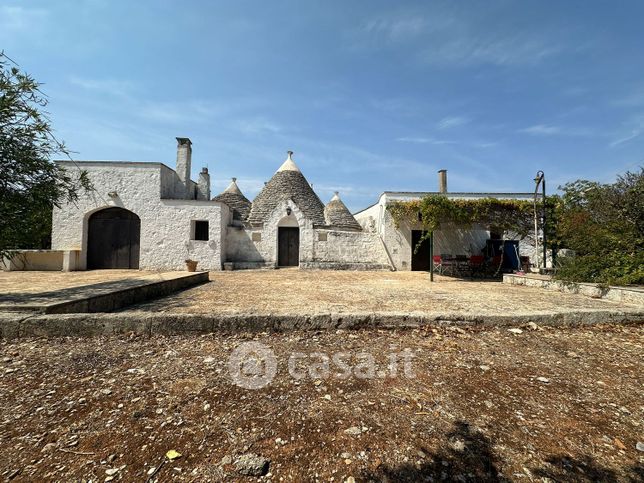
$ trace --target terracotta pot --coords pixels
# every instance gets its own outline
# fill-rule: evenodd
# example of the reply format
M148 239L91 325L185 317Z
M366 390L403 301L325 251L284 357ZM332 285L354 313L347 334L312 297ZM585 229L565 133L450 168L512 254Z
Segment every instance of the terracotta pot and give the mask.
M192 260L190 261L186 261L187 269L190 272L195 272L197 267L198 262L196 261L192 261Z

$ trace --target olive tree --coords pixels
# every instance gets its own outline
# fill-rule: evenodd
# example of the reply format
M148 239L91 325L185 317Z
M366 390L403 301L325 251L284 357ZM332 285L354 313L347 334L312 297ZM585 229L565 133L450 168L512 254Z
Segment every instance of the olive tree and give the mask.
M50 236L52 207L77 200L80 191L91 189L86 172L79 170L66 171L51 161L53 156L63 156L71 159L65 145L57 140L52 130L49 114L45 109L48 102L47 97L40 91L40 84L29 75L21 71L18 66L2 52L0 52L0 260L20 249L46 247Z

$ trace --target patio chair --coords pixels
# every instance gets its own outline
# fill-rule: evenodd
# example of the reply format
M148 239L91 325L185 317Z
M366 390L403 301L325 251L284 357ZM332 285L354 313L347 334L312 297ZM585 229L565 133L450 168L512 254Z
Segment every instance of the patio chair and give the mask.
M456 263L453 255L449 254L440 254L441 262L442 274L445 274L449 276L453 276L455 271Z
M442 257L440 256L433 256L433 267L435 272L442 275L443 273L443 264Z
M469 267L470 273L472 277L477 276L482 276L484 272L484 262L485 258L481 255L474 255L470 256L469 263Z
M467 276L469 273L469 269L470 269L468 261L468 256L464 254L456 254L454 261L454 274L460 277Z

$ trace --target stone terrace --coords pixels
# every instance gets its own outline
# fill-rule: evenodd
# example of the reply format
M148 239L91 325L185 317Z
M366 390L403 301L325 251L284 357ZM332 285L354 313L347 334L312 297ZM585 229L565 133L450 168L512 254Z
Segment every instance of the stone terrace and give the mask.
M99 283L136 278L157 273L153 271L129 270L96 270L92 271L61 272L57 271L14 271L8 272L0 271L0 294L34 293L43 292Z
M202 314L243 314L266 315L341 313L406 313L410 314L435 313L471 315L525 315L579 311L602 311L631 309L635 307L578 295L558 293L535 288L510 286L501 282L460 280L437 276L433 284L426 272L376 272L281 269L277 270L256 270L210 273L210 283L172 295L163 299L137 306L133 310Z

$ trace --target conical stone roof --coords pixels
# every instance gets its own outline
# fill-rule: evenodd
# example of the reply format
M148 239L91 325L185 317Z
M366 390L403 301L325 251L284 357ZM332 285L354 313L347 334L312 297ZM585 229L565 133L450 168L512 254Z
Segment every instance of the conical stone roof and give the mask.
M326 206L324 210L325 218L328 225L361 230L361 226L350 212L339 196L338 192L335 192L334 196Z
M229 206L233 213L233 219L242 221L246 220L251 209L251 202L243 195L236 182L236 178L232 178L230 185L220 194L214 197L212 200L222 202Z
M255 198L247 221L252 224L262 224L266 219L281 202L290 199L296 204L306 217L316 224L325 224L324 206L292 159L293 152L289 151L287 159Z

